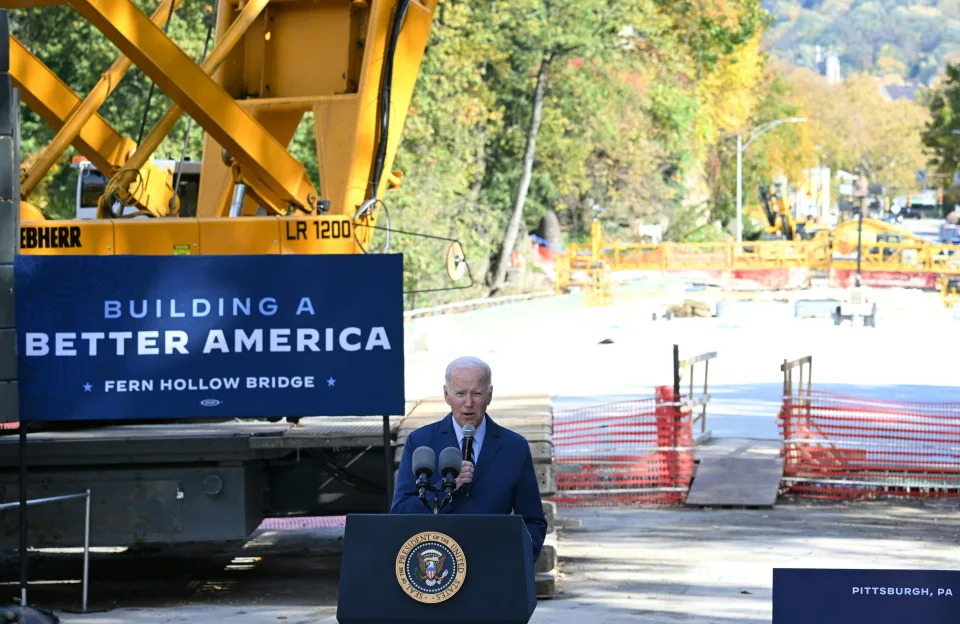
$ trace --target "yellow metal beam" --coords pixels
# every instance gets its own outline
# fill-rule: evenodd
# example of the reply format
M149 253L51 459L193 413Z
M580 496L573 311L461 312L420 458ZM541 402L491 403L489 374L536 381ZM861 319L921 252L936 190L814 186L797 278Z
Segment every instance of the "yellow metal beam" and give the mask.
M67 120L73 119L75 124L80 126L79 134L73 137L72 143L104 175L113 176L125 163L135 147L135 142L119 134L98 114L92 113L81 125L75 115L82 105L80 98L48 68L12 36L10 42L10 62L12 81L21 87L23 101L55 130L62 130ZM128 204L136 204L156 215L167 214L170 208L170 201L174 196L171 173L161 169L149 161L137 171L132 172ZM21 198L26 198L32 188L32 184L21 189Z
M331 213L353 216L361 204L372 195L371 176L377 146L378 106L380 100L384 58L398 0L293 0L271 3L217 73L217 81L257 119L278 129L273 133L282 143L287 141L306 110L314 113L318 165L323 196L331 201ZM381 198L385 190L400 179L391 170L438 0L411 1L396 48L390 112L391 116L385 164L377 195ZM205 139L199 209L206 216L224 216L228 210L225 188L231 181L230 172L219 160L220 145L210 136ZM237 0L220 0L217 36L221 39L237 13ZM362 226L358 233L361 242L368 240L371 228ZM322 57L312 42L325 41ZM372 227L373 217L364 222Z
M120 55L80 104L73 109L53 139L45 148L30 168L21 184L21 197L27 197L78 135L89 120L119 83L122 78L132 65L132 61L124 55ZM170 17L173 7L179 6L182 0L162 0L151 18L152 22L160 26ZM109 175L109 170L100 172Z
M149 159L169 133L184 112L182 107L174 102L136 149L119 175L117 182L118 188L139 189L137 182L137 173L149 164ZM202 63L201 68L208 75L214 72L241 38L246 30L270 0L249 0L226 34ZM282 214L286 212L286 204L280 199L274 196L269 199L261 199L261 203L275 213ZM105 218L114 198L103 196L98 214ZM132 203L124 195L116 198L122 204ZM159 217L168 212L159 213L151 211ZM147 179L141 171L140 180Z
M20 252L25 255L197 255L324 254L352 254L354 250L353 225L349 217L329 216L294 217L240 217L232 219L185 218L57 221L27 221L20 224Z
M54 129L59 130L81 101L77 94L16 39L10 36L10 74L15 84L21 88L21 95L24 103ZM122 165L135 147L134 141L119 134L98 114L94 114L85 122L73 144L100 172L111 172Z
M254 184L261 184L295 209L310 211L315 209L318 195L302 164L290 155L284 147L247 113L173 42L128 0L66 0L70 6L91 23L128 56L170 97L198 122L204 130L216 139L243 168L244 176Z
M384 56L394 13L398 4L396 0L372 0L366 30L363 34L364 54L360 65L356 95L352 97L330 97L320 100L313 106L316 128L316 142L320 176L325 195L331 199L331 213L353 215L358 207L373 194L371 174L375 157L377 141L378 108ZM426 0L422 2L411 2L396 48L391 99L390 126L383 176L376 191L378 198L385 192L437 4L437 0ZM362 245L370 241L376 213L371 213L357 233Z
M203 61L200 67L204 73L210 75L216 70L238 42L249 27L266 6L269 0L249 0L241 11L236 21L233 22L224 37L218 41L214 49ZM146 163L179 119L183 112L183 108L174 102L167 110L131 157L127 167L138 168Z

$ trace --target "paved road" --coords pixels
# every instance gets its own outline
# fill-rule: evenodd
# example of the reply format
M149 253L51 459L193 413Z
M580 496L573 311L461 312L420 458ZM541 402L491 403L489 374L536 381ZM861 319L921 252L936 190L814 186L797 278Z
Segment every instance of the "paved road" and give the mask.
M925 569L956 569L960 548L956 506L932 507L867 503L852 505L783 504L769 510L700 510L696 509L634 510L584 510L568 514L582 518L583 528L564 530L561 539L563 581L558 600L540 603L533 622L565 624L588 621L609 623L660 624L675 622L722 624L755 624L772 620L772 570L776 567Z
M923 505L884 503L815 505L784 501L771 510L715 509L564 509L562 517L581 519L582 527L561 529L559 549L562 569L557 598L540 602L532 620L536 624L580 624L584 622L660 624L675 622L722 624L756 624L770 621L773 567L800 567L924 569L956 569L960 556L960 525L956 521L958 505ZM81 588L75 583L56 585L50 581L78 579L78 557L45 557L34 570L34 578L45 581L31 590L32 601L53 607L65 623L104 624L145 624L234 622L240 624L334 622L342 532L339 528L260 532L249 543L218 553L181 552L135 556L128 554L97 557L92 566L91 608L102 612L80 615L64 610L76 606ZM13 595L14 585L3 585Z
M458 355L475 354L493 366L494 398L491 409L495 416L497 395L543 393L553 396L557 410L650 395L655 386L672 384L672 344L679 344L682 357L715 350L719 357L710 363L710 427L717 436L778 438L776 420L782 389L781 362L809 355L814 356L813 377L815 389L870 397L920 401L960 401L955 350L946 348L958 325L951 312L944 310L938 294L904 289L877 290L879 317L877 328L835 327L829 319L793 319L793 304L788 301L768 301L730 308L723 318L652 320L649 300L622 296L610 308L587 308L576 294L444 317L423 318L408 324L409 336L406 346L406 397L440 396L444 365ZM803 292L812 299L820 295Z

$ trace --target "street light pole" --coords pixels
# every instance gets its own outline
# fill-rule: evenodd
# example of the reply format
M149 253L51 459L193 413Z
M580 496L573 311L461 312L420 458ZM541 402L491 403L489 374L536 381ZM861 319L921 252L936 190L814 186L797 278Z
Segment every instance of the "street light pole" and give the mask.
M804 117L792 117L771 121L756 127L751 130L748 136L746 143L743 143L741 135L737 134L737 194L736 201L737 223L737 243L742 245L742 155L751 144L761 135L779 125L786 123L801 123L808 120Z
M742 154L743 152L741 135L737 134L737 172L736 195L736 220L737 226L736 230L738 247L742 242Z

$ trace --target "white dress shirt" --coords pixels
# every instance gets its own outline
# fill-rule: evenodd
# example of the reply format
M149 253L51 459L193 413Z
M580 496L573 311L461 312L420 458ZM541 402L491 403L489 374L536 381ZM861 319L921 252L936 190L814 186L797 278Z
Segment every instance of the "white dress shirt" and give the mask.
M472 448L474 463L476 465L484 438L486 429L486 416L485 414L479 426L476 427ZM463 429L457 422L455 418L452 418L453 425L457 439L459 448L463 449Z

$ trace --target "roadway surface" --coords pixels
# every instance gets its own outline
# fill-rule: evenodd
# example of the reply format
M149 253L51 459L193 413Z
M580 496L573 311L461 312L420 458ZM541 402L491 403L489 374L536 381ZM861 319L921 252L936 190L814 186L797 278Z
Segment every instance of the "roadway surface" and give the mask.
M772 569L778 567L922 569L957 569L960 547L956 505L909 505L876 503L816 505L784 501L772 509L565 509L561 516L582 521L580 528L561 529L559 549L561 557L559 591L554 599L540 601L531 621L536 624L581 624L585 622L663 624L671 622L714 624L758 624L772 620ZM102 555L93 560L89 614L70 613L79 604L78 557L43 557L34 568L33 578L44 582L30 589L33 603L54 607L63 622L91 624L160 624L180 622L250 624L335 622L342 529L306 529L258 532L249 543L221 553L168 552L151 555ZM16 587L7 582L8 596Z
M555 410L652 395L655 386L672 384L672 344L680 345L681 358L715 350L719 355L709 368L709 427L716 436L777 438L776 419L782 388L781 362L812 354L814 385L817 389L869 397L924 401L960 401L959 366L951 343L959 325L952 312L944 310L938 294L905 289L877 290L878 328L836 327L825 318L795 319L795 294L759 293L758 301L727 303L721 317L652 321L654 311L686 298L713 301L724 296L698 286L663 296L664 277L649 277L651 296L645 296L645 280L618 294L616 305L606 308L586 308L578 295L550 298L453 315L422 318L409 323L406 339L406 397L441 395L444 367L452 357L474 353L493 365L494 402L490 412L495 415L497 394L545 393L553 396ZM837 289L815 289L801 292L804 298L819 299L843 296ZM703 383L698 370L695 382Z
M934 294L899 289L881 292L878 328L835 327L824 319L795 319L791 302L764 295L761 301L727 307L720 318L653 320L653 313L671 299L716 297L699 286L687 286L671 277L653 276L617 293L616 306L590 309L575 295L408 321L405 341L407 399L440 394L445 363L459 355L476 354L492 363L494 372L494 418L497 395L537 392L555 396L555 409L650 395L654 386L670 384L672 343L680 344L682 356L716 350L719 356L711 365L708 427L715 437L774 439L782 382L780 362L812 354L814 388L865 396L930 401L960 401L955 338L959 323ZM561 510L561 516L582 519L582 527L560 530L561 572L557 599L541 602L532 622L689 622L747 624L770 621L772 567L955 568L960 552L957 505L850 504L813 505L781 500L774 509ZM90 606L99 613L70 614L80 601L78 554L37 554L31 574L31 602L55 608L63 621L103 624L185 622L333 622L343 529L260 530L249 542L214 552L98 553L91 566ZM16 560L8 556L0 569L6 601L17 595ZM825 291L805 293L815 297L832 294Z

